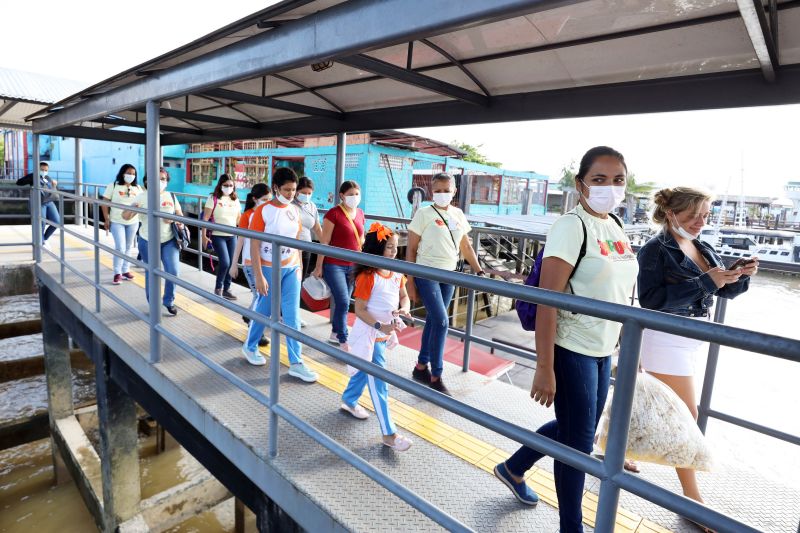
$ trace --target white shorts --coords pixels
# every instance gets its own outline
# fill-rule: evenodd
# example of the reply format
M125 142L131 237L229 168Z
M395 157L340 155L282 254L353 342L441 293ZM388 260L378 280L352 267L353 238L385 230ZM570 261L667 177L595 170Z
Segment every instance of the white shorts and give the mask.
M694 376L697 359L708 351L707 342L653 330L645 329L643 332L641 350L641 365L647 371L662 374L677 376ZM698 317L699 320L709 320L709 317Z

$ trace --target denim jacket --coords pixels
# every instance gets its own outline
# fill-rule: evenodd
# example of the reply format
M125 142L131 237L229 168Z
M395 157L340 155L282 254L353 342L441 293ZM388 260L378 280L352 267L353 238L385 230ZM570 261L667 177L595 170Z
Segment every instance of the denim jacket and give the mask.
M749 276L743 276L735 283L729 284L718 289L710 275L704 272L682 251L672 235L666 229L652 238L640 249L637 256L640 267L638 279L638 294L641 307L683 316L707 316L713 304L713 295L727 298L733 298L749 289ZM708 243L695 239L693 243L712 267L725 267L720 257Z

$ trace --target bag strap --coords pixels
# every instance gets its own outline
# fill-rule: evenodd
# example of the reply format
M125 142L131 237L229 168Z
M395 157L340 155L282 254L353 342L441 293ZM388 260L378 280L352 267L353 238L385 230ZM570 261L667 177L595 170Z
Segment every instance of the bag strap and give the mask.
M345 209L339 203L339 207L344 214L348 221L349 221L354 233L357 242L361 245L362 239L353 220Z
M577 217L580 221L582 226L583 238L581 246L578 257L570 275L568 279L568 284L571 279L576 271L582 259L586 255L587 245L587 229L585 223L581 217L575 212L571 212L567 214L572 214Z
M213 203L213 207L211 213L210 213L208 221L212 220L218 203L218 199L212 192Z
M455 240L451 232L448 227L447 231L450 237L455 249L456 253L460 256L460 251L458 246L456 245ZM447 221L433 204L432 203L431 207L437 214L442 221L447 226L448 222ZM584 252L585 254L585 249Z

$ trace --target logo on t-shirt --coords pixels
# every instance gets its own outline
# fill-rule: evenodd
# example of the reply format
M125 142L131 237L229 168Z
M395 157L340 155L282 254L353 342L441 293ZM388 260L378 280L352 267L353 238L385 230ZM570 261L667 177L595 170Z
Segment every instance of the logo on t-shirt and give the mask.
M438 226L444 227L445 225L444 221L440 219L436 219L435 222Z
M161 206L164 207L170 208L173 207L173 203L171 201L167 200L163 201L162 200Z
M599 246L601 255L606 256L611 256L613 259L617 259L613 256L619 256L634 255L629 243L626 241L618 241L608 240L602 241L598 239L597 242Z

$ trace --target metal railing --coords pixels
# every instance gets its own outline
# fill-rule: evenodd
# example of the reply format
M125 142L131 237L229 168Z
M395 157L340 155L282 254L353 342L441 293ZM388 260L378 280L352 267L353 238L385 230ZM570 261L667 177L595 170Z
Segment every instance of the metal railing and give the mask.
M59 254L44 250L61 264L62 282L67 268L95 289L95 311L101 312L101 293L151 326L150 363L161 361L161 336L165 337L196 358L217 374L265 406L269 413L269 457L278 455L278 420L282 418L382 486L451 531L469 531L468 527L418 495L305 421L280 403L280 336L286 336L462 417L600 479L601 483L596 520L596 531L607 532L613 531L620 489L624 489L692 520L721 531L757 531L751 527L726 515L624 471L623 464L638 366L642 331L647 328L751 351L800 363L800 341L713 323L703 323L688 318L495 280L441 270L406 262L270 234L236 228L154 211L150 201L146 210L100 200L90 200L93 205L94 241L90 240L60 224L61 230L94 247L94 280L65 261L63 237ZM134 211L148 216L152 237L155 225L163 219L213 230L223 230L238 236L272 243L272 264L280 264L280 246L288 247L464 287L471 291L482 291L619 322L624 324L606 454L602 461L468 405L322 342L280 322L281 269L273 269L270 286L272 313L270 319L191 284L160 269L160 246L151 247L150 261L146 264L99 243L99 210L101 205ZM270 384L269 394L265 395L179 338L160 324L160 278L271 328ZM150 314L145 315L99 284L99 254L100 250L126 259L146 270L150 288ZM464 369L468 368L470 342L485 342L471 334L471 320L464 332ZM41 261L41 235L34 230L34 256ZM61 198L85 201L83 197L58 190ZM39 200L34 202L34 220L41 220ZM707 416L721 415L707 409ZM765 432L763 428L751 427L755 431Z

